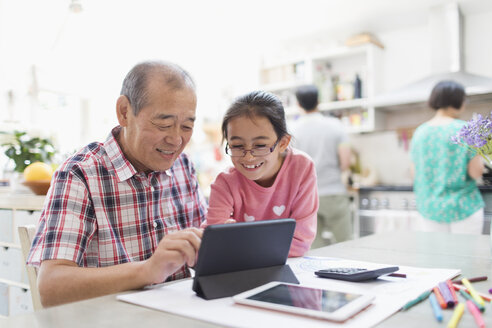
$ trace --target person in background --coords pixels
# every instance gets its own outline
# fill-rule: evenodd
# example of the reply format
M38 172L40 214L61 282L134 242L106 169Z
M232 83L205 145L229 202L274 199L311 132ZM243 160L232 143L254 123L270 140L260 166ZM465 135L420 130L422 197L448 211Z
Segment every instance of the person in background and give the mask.
M148 285L191 276L187 267L194 265L202 234L199 227L206 215L206 203L197 183L196 173L190 160L182 151L191 138L195 119L196 99L195 86L189 74L176 64L156 61L139 63L124 78L121 94L116 103L116 112L119 125L113 129L104 143L91 143L66 160L54 174L28 260L29 265L39 266L38 284L43 307L144 287Z
M353 228L350 207L350 199L342 179L342 172L350 168L351 151L346 132L340 120L322 115L318 108L318 88L312 84L299 87L296 91L296 97L300 107L304 110L306 115L301 116L291 127L294 147L307 153L314 161L316 170L320 205L317 215L317 235L312 248L325 246L335 242L340 242L351 239L353 235Z
M434 86L428 101L428 105L437 112L432 119L420 125L416 130L412 138L410 154L414 179L414 191L416 198L417 210L421 216L416 224L416 229L424 231L440 231L456 233L482 234L484 214L484 203L475 181L482 176L484 166L480 156L462 146L452 143L450 138L458 132L465 122L457 119L464 109L465 91L462 85L453 81L441 81Z
M310 247L316 233L316 213L318 209L318 200L314 165L307 155L288 146L291 138L287 131L284 110L281 102L275 95L261 91L254 91L236 99L226 112L222 125L223 138L227 143L225 150L231 158L233 167L218 175L211 186L207 219L203 226L220 223L243 222L285 218L292 218L297 221L289 256L302 256Z

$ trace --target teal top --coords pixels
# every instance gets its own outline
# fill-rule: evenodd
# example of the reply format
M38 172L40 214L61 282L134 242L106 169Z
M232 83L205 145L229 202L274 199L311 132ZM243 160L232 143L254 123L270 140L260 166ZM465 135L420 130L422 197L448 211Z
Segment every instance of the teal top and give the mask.
M446 125L434 126L424 123L417 128L412 138L410 155L415 167L414 191L418 210L423 217L438 222L453 222L463 220L485 206L475 181L467 174L467 164L476 154L463 146L452 143L450 137L456 134L466 122L459 120L455 120Z

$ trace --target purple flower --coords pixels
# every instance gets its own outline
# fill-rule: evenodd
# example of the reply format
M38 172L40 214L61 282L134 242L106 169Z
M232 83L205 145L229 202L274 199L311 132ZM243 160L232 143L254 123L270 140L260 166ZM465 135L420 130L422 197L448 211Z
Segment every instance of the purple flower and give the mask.
M479 113L476 117L465 124L456 135L451 137L451 142L463 145L477 151L482 156L487 159L485 155L492 154L492 111L487 117L483 117Z

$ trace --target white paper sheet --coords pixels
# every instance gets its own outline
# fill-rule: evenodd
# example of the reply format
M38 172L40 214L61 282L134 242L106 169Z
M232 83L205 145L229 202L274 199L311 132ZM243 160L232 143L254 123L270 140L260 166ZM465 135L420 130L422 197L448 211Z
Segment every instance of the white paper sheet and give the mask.
M405 303L437 285L441 281L453 278L459 274L461 270L453 269L434 269L400 266L400 272L405 273L408 278L383 277L370 282L358 283L319 278L315 276L313 272L321 268L334 267L352 267L375 268L395 265L346 260L337 258L305 257L306 258L289 259L288 263L296 275L302 285L356 293L372 294L376 296L374 303L370 307L343 323L344 327L371 327L382 321L400 309ZM340 327L342 324L328 321L234 304L231 297L214 300L203 300L192 291L192 280L188 279L183 281L144 291L117 296L119 300L163 311L231 327L289 327L302 328L318 327L322 324L326 327Z

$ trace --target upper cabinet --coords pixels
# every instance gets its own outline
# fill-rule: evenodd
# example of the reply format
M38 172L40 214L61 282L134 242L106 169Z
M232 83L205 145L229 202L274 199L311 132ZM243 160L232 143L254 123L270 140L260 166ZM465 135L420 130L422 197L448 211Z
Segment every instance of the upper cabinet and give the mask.
M382 49L371 43L353 47L345 47L310 53L302 57L283 59L278 58L264 59L260 77L263 90L277 94L282 100L285 107L287 117L291 119L301 114L295 96L295 89L299 86L305 84L315 84L319 90L319 109L324 113L339 117L351 133L369 132L378 129L382 122L379 112L372 107L372 100L378 91L378 86L382 84L378 80L381 63Z

